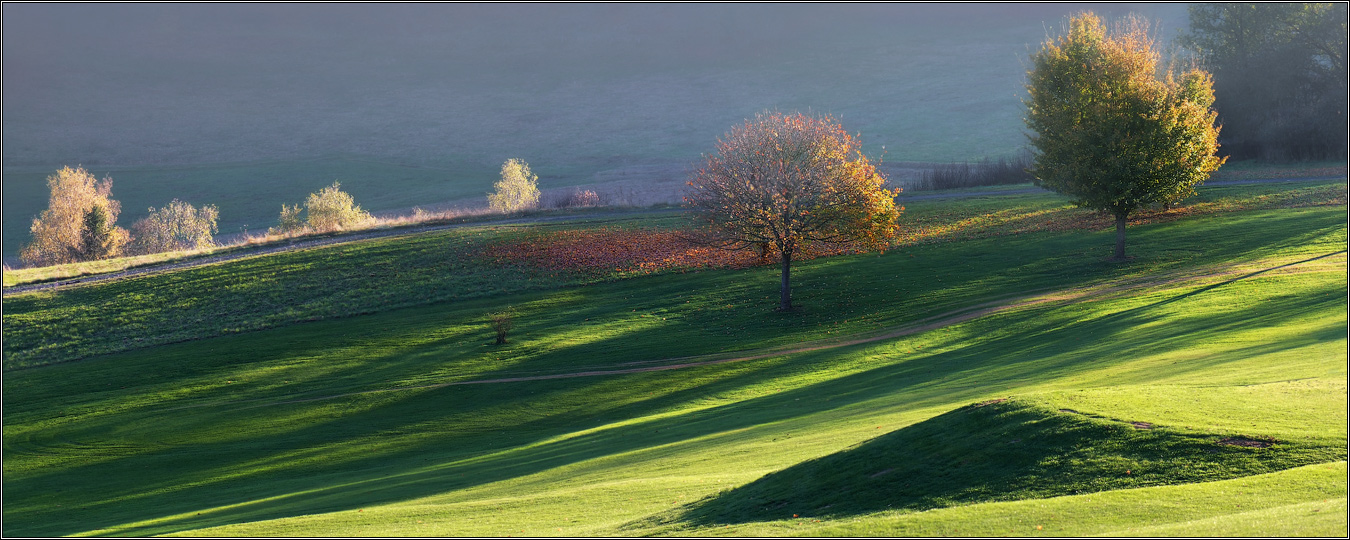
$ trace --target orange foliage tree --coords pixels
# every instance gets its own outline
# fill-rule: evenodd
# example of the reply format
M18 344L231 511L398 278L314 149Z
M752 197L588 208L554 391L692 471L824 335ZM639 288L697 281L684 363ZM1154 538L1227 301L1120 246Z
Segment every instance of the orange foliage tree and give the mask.
M119 256L122 248L130 239L128 231L115 225L120 209L120 203L111 198L112 181L109 177L100 181L83 168L64 167L46 179L50 190L49 207L31 222L32 241L21 250L20 257L27 265L36 266L60 264Z
M780 311L791 310L790 275L792 257L815 244L848 244L865 249L885 249L897 232L898 211L893 200L900 191L884 188L885 179L860 151L860 143L831 118L765 112L726 133L717 143L715 154L706 156L704 164L693 176L684 202L693 209L709 244L730 249L759 248L764 255L771 250L778 253L781 263Z

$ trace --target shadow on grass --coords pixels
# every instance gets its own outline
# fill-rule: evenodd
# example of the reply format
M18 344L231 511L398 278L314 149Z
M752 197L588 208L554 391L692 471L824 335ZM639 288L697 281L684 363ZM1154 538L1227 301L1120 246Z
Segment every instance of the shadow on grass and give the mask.
M79 420L35 434L31 454L50 453L42 436L68 441L123 441L140 449L87 464L77 461L6 478L6 535L61 535L119 526L118 534L148 535L242 522L335 511L429 496L519 478L561 467L632 467L699 447L734 446L851 415L965 403L1026 384L1129 363L1133 358L1224 332L1277 326L1313 314L1344 311L1344 294L1278 298L1241 312L1182 316L1149 309L1088 318L1070 310L1041 308L974 321L964 336L929 336L943 352L906 355L894 344L876 344L672 372L440 388L248 409L227 407L191 413L159 412L151 404L125 414ZM144 366L187 364L207 356L222 366L247 366L271 347L314 329L313 341L287 350L288 355L317 354L332 347L321 336L339 321L167 347ZM545 353L524 363L510 363L478 372L476 378L492 378L529 369L555 369L608 352L624 358L645 346L658 355L664 342L691 339L691 334L667 335L664 327L652 327ZM330 376L353 378L366 369L366 382L406 374L411 363L434 362L439 345L392 346L381 361L341 369ZM856 363L860 355L872 355L876 367L854 368L780 392L723 405L698 406L703 400ZM1326 335L1289 335L1248 353L1297 348ZM393 320L386 316L340 322L346 332L374 331ZM1200 370L1250 357L1241 353L1170 368L1176 370ZM441 323L419 318L396 331L414 334ZM865 265L861 258L831 263L834 273ZM939 492L943 497L975 496L983 491ZM728 316L727 324L750 324L751 316ZM730 288L741 274L725 274L717 280ZM678 290L680 279L662 277L663 288ZM1139 373L1133 383L1165 374ZM89 377L65 365L60 373Z
M1129 424L1095 418L1014 398L1006 401L970 405L887 434L850 449L799 464L691 505L672 516L661 516L639 524L681 521L697 526L789 519L795 517L840 517L892 509L919 510L965 503L1036 498L1119 489L1207 481L1257 474L1345 458L1344 448L1327 441L1320 445L1285 441L1266 448L1248 448L1219 444L1220 435L1184 433L1165 429L1138 429Z
M1057 309L1031 310L977 323L976 332L1014 325L1017 333L903 361L891 346L857 347L683 371L586 380L569 379L500 385L471 385L339 401L323 405L293 405L199 415L120 418L120 424L156 423L153 431L227 430L235 436L216 442L161 448L95 465L73 466L6 482L6 493L17 498L55 486L82 486L89 500L81 509L36 511L7 507L7 533L68 534L197 511L203 514L121 529L118 534L148 535L209 526L333 511L428 496L590 462L599 467L636 466L699 446L733 445L809 427L832 414L858 414L901 406L924 407L978 399L993 392L1015 389L1021 380L1053 378L1124 363L1165 343L1249 327L1263 327L1325 310L1339 301L1319 294L1264 303L1248 312L1186 318L1163 325L1140 326L1158 315L1141 313L1076 320ZM1028 494L1110 489L1084 479L1061 482L1059 469L1020 469L1001 476L988 471L970 477L952 476L974 463L958 456L991 442L971 439L949 442L942 473L917 485L932 493L888 505L934 505L998 495L1003 486L1020 485ZM633 423L623 422L796 374L824 369L869 350L892 359L877 367L766 396ZM1122 439L1120 444L1160 448L1158 456L1102 453L1104 465L1130 459L1197 465L1210 479L1248 474L1260 467L1283 468L1280 460L1214 467L1194 450L1210 443L1181 437L1153 440L1167 433L1160 430ZM1008 438L1052 437L1021 459L1037 463L1055 458L1077 464L1073 448L1104 434L1120 437L1109 425L1081 424L1071 417L1038 419L1013 410L1003 423L1067 435L1008 434ZM277 432L249 436L246 430L293 412L313 409L319 416ZM697 520L723 519L769 505L745 501L790 499L746 495L725 509L690 517ZM1270 347L1294 348L1323 336L1293 336ZM1006 456L974 454L984 469L1012 459ZM1238 354L1185 367L1194 370L1243 359ZM107 424L67 436L95 439ZM1194 481L1192 476L1168 473L1163 483ZM823 512L842 512L851 507L842 503ZM789 512L816 511L831 502ZM920 428L910 433L935 433L943 429ZM856 501L853 512L872 508ZM987 486L970 479L992 477ZM914 481L913 473L891 477ZM1046 485L1034 491L1032 479Z

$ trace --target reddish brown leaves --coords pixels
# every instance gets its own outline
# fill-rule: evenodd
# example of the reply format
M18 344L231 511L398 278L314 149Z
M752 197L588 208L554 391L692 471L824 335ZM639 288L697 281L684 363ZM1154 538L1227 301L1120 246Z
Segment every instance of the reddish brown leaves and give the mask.
M678 231L602 229L555 231L536 235L526 240L493 245L484 254L495 262L522 264L544 270L595 273L651 273L669 269L718 268L741 268L778 262L778 255L771 250L762 257L756 250L726 250L697 244ZM848 246L817 246L811 252L797 259L859 251Z

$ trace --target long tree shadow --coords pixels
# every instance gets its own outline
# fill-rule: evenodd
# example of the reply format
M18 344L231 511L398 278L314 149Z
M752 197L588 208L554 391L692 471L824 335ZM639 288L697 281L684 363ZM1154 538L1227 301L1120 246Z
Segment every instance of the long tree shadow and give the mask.
M604 458L612 468L677 455L686 443L733 445L782 430L799 429L834 411L938 406L1014 389L1025 379L1047 379L1080 371L1086 366L1105 369L1166 342L1218 329L1261 327L1323 311L1337 302L1317 294L1317 299L1283 299L1251 312L1185 319L1174 324L1143 326L1157 315L1107 316L1066 325L1052 310L1033 310L982 323L990 328L1014 322L1022 326L1017 334L976 345L900 361L773 395L636 423L624 421L684 406L711 395L730 392L792 373L824 369L867 348L857 347L697 369L691 373L655 373L582 381L571 379L514 383L507 392L486 385L453 387L380 398L348 412L286 432L155 451L97 465L69 468L6 483L7 493L31 493L49 486L84 485L98 499L70 518L59 518L56 511L15 512L22 522L45 515L44 533L66 534L203 510L202 495L209 493L215 511L121 530L121 534L156 534L192 528L331 511L443 493ZM245 428L279 412L265 408L209 421ZM188 429L203 416L178 419L150 417L164 430ZM114 484L131 470L142 477L135 486L91 485L90 478L104 475ZM1292 337L1272 347L1296 347L1320 336ZM1137 328L1126 337L1100 341L1085 336L1118 336ZM1242 360L1235 356L1213 362Z
M199 511L203 513L120 530L121 534L149 534L328 511L417 498L524 476L555 468L605 458L618 465L678 454L686 442L732 445L805 423L842 409L914 407L958 403L1016 387L1026 380L1071 374L1088 363L1100 368L1130 361L1131 355L1204 332L1270 325L1334 307L1333 299L1284 299L1252 310L1130 331L1162 317L1148 311L1084 321L1035 309L985 323L986 331L1011 320L1024 325L1021 333L942 353L906 359L887 345L869 345L670 373L635 374L612 378L520 382L507 387L466 386L365 396L324 404L294 404L184 416L156 414L150 407L76 431L80 439L153 438L208 430L234 430L227 439L166 447L90 465L65 467L6 481L6 492L41 504L26 508L7 505L6 514L35 534L70 534ZM773 395L634 423L626 420L683 408L709 396L735 392L790 373L826 369L875 346L889 359L877 367ZM54 486L83 486L83 510L50 506L68 496L38 495ZM247 430L295 410L304 419L254 435ZM613 338L648 343L659 329L648 329ZM1271 347L1300 347L1305 337L1292 336ZM199 354L203 346L183 346L183 354ZM144 431L126 434L128 423ZM1212 362L1238 362L1237 356Z

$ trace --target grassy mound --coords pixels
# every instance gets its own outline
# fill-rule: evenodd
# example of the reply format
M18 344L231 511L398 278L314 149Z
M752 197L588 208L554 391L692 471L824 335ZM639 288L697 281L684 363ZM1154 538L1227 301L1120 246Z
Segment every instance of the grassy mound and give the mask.
M879 437L855 447L791 467L695 504L678 518L700 526L781 519L786 515L838 519L845 516L893 509L920 510L971 503L1039 498L1150 486L1211 481L1258 474L1346 458L1342 440L1285 440L1261 436L1236 436L1158 428L1147 422L1123 422L1052 406L1035 400L1015 398L969 405Z

